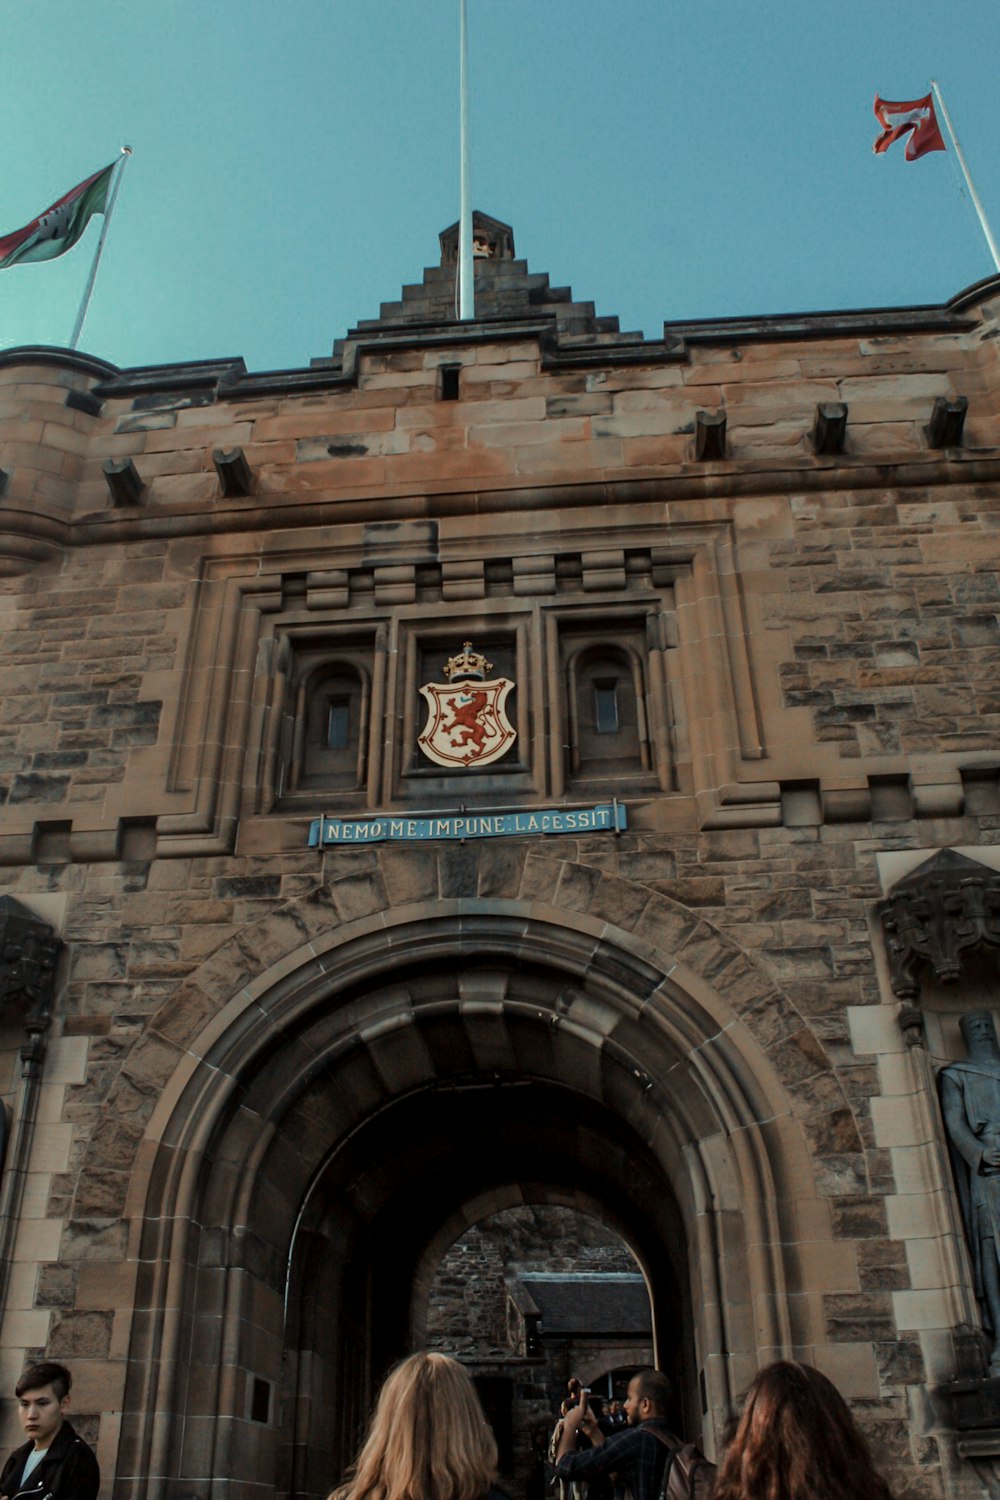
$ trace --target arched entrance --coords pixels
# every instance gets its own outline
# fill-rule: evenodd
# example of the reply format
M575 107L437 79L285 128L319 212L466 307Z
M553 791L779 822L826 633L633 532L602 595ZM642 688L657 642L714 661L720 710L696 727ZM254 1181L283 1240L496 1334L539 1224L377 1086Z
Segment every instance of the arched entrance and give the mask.
M444 1246L485 1210L521 1202L559 1202L601 1215L632 1247L648 1280L658 1360L678 1378L684 1424L708 1443L761 1349L789 1348L775 1170L780 1174L787 1101L763 1054L723 1001L674 962L624 938L595 916L541 920L518 903L454 903L359 920L292 952L243 988L200 1030L190 1024L194 1003L163 1016L160 1032L186 1024L192 1037L148 1128L144 1172L135 1176L134 1238L145 1302L133 1331L119 1493L245 1495L264 1484L282 1494L322 1496L339 1476L386 1364L421 1342L422 1290Z
M508 1066L480 1076L460 1073L394 1100L333 1152L311 1192L294 1243L285 1356L289 1373L294 1370L296 1403L310 1415L295 1433L290 1492L304 1493L306 1471L338 1475L355 1442L376 1384L393 1361L423 1343L424 1286L443 1227L466 1217L474 1203L500 1207L519 1202L583 1204L619 1228L639 1255L648 1280L660 1362L675 1379L688 1429L699 1427L701 1414L690 1397L697 1384L689 1300L685 1228L668 1180L642 1136L598 1100L548 1080L515 1075Z

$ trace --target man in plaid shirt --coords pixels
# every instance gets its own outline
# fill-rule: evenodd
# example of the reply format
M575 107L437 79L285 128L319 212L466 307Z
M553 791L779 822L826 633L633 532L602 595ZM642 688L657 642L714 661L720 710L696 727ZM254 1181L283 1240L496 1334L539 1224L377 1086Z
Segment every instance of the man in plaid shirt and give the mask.
M566 1481L583 1481L611 1473L616 1475L616 1497L628 1493L632 1500L659 1500L669 1451L679 1445L665 1421L672 1394L669 1379L659 1371L647 1370L633 1377L629 1385L625 1408L628 1426L607 1437L601 1431L584 1395L563 1419L562 1435L556 1457L557 1477ZM591 1441L592 1448L579 1452L574 1451L578 1431L582 1431ZM653 1434L657 1430L670 1439L669 1448Z

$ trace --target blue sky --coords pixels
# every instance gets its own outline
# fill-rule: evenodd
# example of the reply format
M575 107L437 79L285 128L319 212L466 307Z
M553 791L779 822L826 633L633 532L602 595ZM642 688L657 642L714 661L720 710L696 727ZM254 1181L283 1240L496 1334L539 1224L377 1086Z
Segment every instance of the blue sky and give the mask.
M837 7L804 0L469 0L474 204L513 225L518 256L631 328L657 337L664 320L943 301L993 269L952 157L941 153L906 164L901 145L875 159L872 96L917 97L938 77L983 200L1000 236L1000 112L996 109L1000 13L996 0L841 0ZM0 234L14 230L115 155L123 141L134 146L80 347L121 366L242 354L252 370L303 365L437 260L437 232L458 216L458 0L24 0L6 8ZM67 343L101 221L93 221L83 242L60 260L0 273L0 346Z

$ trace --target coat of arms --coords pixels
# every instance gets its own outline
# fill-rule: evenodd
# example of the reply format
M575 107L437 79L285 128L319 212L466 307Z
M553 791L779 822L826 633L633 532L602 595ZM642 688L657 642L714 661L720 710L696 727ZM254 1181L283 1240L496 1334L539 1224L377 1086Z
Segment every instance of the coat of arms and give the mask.
M507 678L485 680L494 665L481 654L473 652L471 642L466 640L461 653L449 659L444 670L448 684L430 683L419 688L429 710L425 728L418 738L419 747L429 759L446 768L466 768L494 763L516 739L516 731L505 714L505 702L515 683Z

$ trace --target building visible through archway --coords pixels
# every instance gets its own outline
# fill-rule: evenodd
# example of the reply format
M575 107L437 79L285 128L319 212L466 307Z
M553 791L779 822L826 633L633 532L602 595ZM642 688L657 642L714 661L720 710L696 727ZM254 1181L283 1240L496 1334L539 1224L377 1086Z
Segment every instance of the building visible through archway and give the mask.
M445 1253L428 1288L424 1345L461 1358L473 1375L498 1438L504 1489L520 1495L536 1493L543 1478L539 1462L571 1375L592 1392L594 1401L622 1397L632 1372L653 1363L652 1321L645 1276L624 1241L594 1216L570 1208L536 1203L492 1213L466 1230Z

